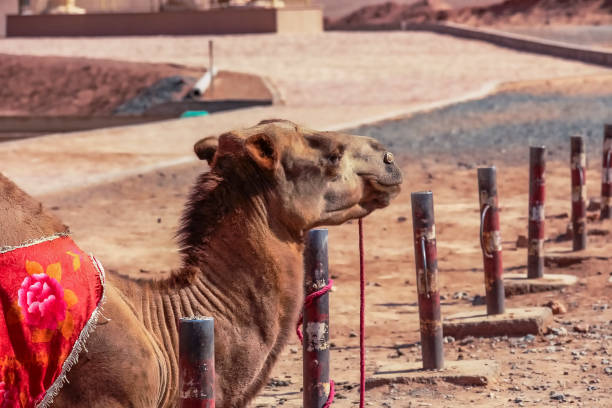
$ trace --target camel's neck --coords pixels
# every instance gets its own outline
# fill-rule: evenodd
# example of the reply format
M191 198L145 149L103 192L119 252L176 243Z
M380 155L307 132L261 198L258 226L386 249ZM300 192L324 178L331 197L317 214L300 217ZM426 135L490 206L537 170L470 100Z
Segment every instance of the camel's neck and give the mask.
M184 249L185 265L177 276L161 285L145 285L139 289L129 291L136 310L140 312L144 324L154 335L164 351L166 360L171 368L169 389L174 388L178 373L177 359L178 351L178 333L177 322L180 317L198 315L215 317L215 342L230 350L245 350L238 345L248 339L249 344L258 344L260 361L254 361L245 371L245 378L257 378L267 374L270 356L276 356L286 341L296 320L302 297L303 272L302 263L302 243L272 231L262 198L258 196L251 196L247 207L238 207L227 212L214 230L214 234Z

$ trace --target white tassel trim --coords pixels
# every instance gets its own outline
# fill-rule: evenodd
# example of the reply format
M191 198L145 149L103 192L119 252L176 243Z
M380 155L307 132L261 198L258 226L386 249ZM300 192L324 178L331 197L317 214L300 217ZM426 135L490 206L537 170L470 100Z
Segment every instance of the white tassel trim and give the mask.
M66 377L71 368L78 362L79 355L83 350L87 352L85 345L90 335L96 328L98 319L101 314L105 297L105 273L103 268L99 261L90 253L89 257L99 273L100 281L102 285L102 294L101 298L81 332L72 349L69 355L63 363L61 373L56 379L46 392L44 398L36 406L36 408L49 408L60 391L63 385L68 381ZM57 236L37 242L41 242L57 238Z

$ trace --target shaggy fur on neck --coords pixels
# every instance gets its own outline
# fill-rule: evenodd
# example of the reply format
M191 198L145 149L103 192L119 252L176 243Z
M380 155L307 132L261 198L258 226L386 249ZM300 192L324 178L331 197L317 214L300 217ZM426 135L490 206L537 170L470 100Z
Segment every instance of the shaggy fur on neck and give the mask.
M220 156L215 164L214 171L201 174L198 178L185 206L181 221L181 226L177 234L184 265L193 265L197 263L197 252L205 247L214 232L227 215L240 207L245 213L245 217L250 218L254 211L258 211L253 200L256 197L266 197L268 192L273 188L273 180L262 172L259 168L246 160L238 164L232 159Z

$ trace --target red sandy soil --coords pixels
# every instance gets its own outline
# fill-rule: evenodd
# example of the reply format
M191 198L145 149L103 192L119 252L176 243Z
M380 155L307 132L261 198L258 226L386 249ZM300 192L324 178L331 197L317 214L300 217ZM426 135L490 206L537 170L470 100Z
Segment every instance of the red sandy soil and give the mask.
M99 59L46 56L23 56L0 54L0 115L62 115L103 116L111 114L114 108L133 98L146 88L163 78L176 75L198 79L206 70L174 64L157 64ZM235 98L267 98L271 95L259 77L253 75L221 71L215 79L214 99Z
M428 2L427 0L408 5L389 2L364 7L329 24L329 28L336 29L342 29L394 24L404 21L411 23L436 22L442 22L446 21L466 24L475 26L522 25L572 24L589 25L612 24L612 1L608 0L508 0L498 4L447 10L440 10L441 2Z

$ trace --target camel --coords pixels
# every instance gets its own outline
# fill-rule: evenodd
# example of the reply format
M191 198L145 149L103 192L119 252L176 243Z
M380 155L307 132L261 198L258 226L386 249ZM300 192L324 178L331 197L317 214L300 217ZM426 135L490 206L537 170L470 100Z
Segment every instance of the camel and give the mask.
M336 132L319 132L282 120L269 120L252 127L202 139L193 147L199 158L208 162L211 169L199 176L187 202L177 236L181 246L182 265L163 278L137 279L117 274L107 274L105 310L87 344L87 350L68 374L68 380L53 403L57 407L164 407L176 405L178 396L178 342L177 321L179 317L196 315L213 316L215 321L216 406L220 408L245 407L264 386L274 364L293 331L303 300L303 242L306 231L316 227L341 224L348 220L364 217L376 209L386 207L399 192L402 176L390 153L375 139ZM3 229L0 245L8 245L64 231L64 225L37 214L38 208L29 208L25 210L35 222L10 225L19 232L9 234ZM23 193L5 188L2 193L9 196L8 212L2 212L2 223L23 211L20 201L10 198Z

